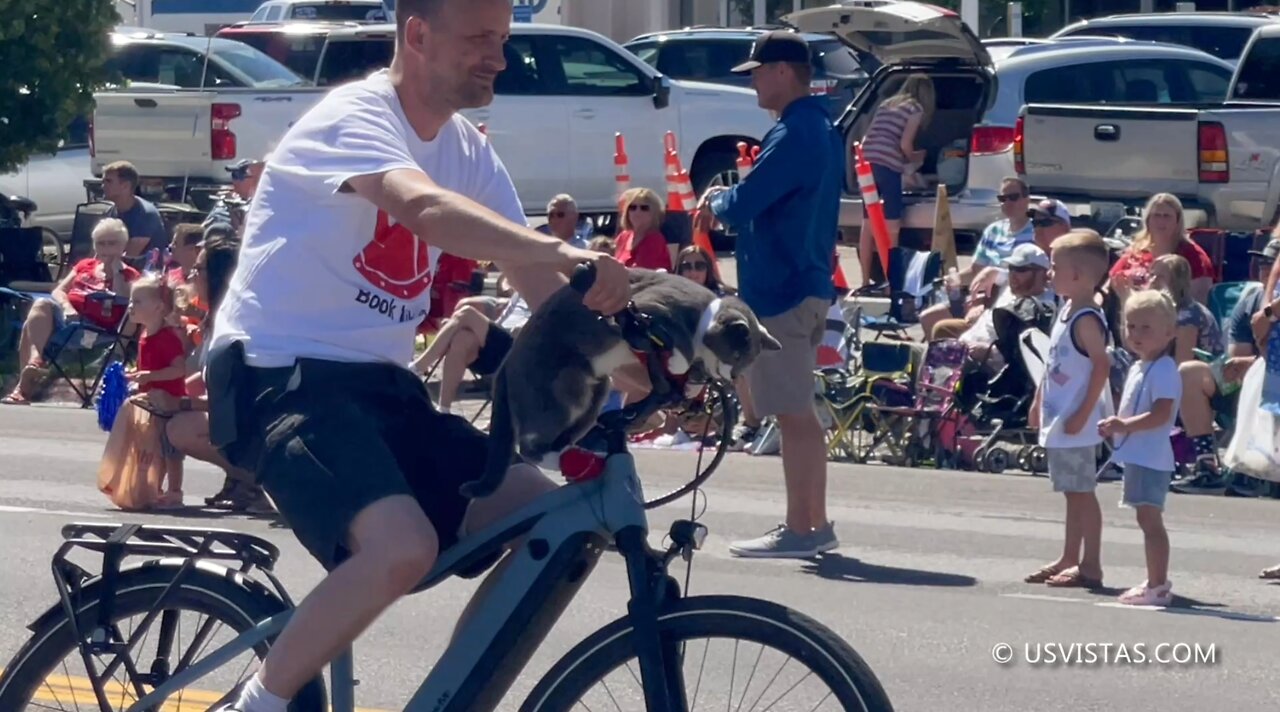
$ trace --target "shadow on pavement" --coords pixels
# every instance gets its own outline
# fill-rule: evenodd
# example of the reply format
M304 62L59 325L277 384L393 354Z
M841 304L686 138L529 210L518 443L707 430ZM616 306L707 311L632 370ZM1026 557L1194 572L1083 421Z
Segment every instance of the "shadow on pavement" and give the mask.
M977 580L969 576L878 565L865 562L838 554L825 554L815 561L806 561L803 566L803 571L823 578L840 581L940 587L966 587L976 585Z

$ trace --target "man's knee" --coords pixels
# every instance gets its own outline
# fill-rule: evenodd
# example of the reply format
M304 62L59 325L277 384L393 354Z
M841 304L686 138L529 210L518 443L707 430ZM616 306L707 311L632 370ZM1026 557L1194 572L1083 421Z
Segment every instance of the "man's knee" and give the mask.
M407 592L422 581L435 563L439 552L439 538L434 528L416 501L408 496L394 496L375 502L358 514L351 528L351 548L355 555L373 562L382 580L376 582L384 591L397 594Z

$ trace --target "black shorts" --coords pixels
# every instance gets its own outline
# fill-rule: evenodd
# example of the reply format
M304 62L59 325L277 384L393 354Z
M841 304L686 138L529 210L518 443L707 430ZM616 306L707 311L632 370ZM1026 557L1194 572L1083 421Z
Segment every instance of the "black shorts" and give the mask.
M480 376L494 375L501 366L512 346L514 339L512 334L491 322L489 325L484 346L479 351L476 358L469 367L472 372Z
M456 543L469 501L459 493L460 486L481 476L487 453L487 435L462 418L437 412L422 382L406 369L390 365L341 363L303 359L298 369L301 378L294 378L294 369L252 369L257 399L249 415L253 431L263 435L252 469L303 546L330 571L348 557L347 542L352 521L366 506L392 495L410 495L417 500L438 534L441 552Z

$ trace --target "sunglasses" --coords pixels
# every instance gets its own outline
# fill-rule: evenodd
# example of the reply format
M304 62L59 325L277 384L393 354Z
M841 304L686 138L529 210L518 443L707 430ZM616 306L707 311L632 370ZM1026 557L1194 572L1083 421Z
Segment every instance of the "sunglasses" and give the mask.
M1011 202L1019 200L1025 197L1020 193L1013 193L1011 194L1002 194L997 196L997 200L1001 203Z
M709 265L705 262L686 262L679 265L679 271L706 271Z
M1012 266L1008 268L1011 273L1016 273L1023 274L1035 271L1043 271L1043 268L1032 265L1025 265L1021 266Z
M1055 225L1058 221L1052 218L1036 218L1031 220L1032 226L1043 228Z
M647 204L633 204L628 207L628 212L638 211L649 212L651 207Z
M565 211L553 211L550 215L555 218L564 218L572 213Z

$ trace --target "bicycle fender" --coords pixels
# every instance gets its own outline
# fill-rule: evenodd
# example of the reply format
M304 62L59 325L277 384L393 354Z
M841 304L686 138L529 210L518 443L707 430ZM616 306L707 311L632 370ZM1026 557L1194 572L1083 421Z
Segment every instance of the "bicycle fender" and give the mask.
M279 597L272 589L261 582L239 571L210 560L197 560L188 575L206 576L230 581L250 592L254 596L283 610L291 606ZM142 571L170 569L175 576L187 560L180 557L171 557L137 562L121 567L119 574L120 578ZM64 610L60 601L56 601L29 624L26 629L34 633L64 616ZM80 587L80 595L90 601L95 600L103 583L103 576L99 574L86 578Z

